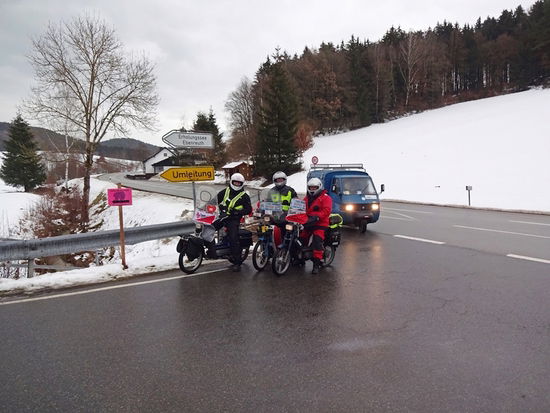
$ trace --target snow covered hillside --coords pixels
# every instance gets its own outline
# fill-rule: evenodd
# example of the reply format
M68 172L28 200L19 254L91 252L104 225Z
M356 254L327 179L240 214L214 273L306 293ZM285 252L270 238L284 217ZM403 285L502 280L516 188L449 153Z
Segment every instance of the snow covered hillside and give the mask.
M387 189L382 198L442 204L468 205L466 185L473 186L471 194L472 206L521 210L550 211L550 89L538 89L519 93L458 104L338 135L315 138L314 147L304 154L304 166L309 167L312 156L317 156L320 163L363 163L377 186L384 183ZM292 176L288 182L300 192L305 192L305 171Z

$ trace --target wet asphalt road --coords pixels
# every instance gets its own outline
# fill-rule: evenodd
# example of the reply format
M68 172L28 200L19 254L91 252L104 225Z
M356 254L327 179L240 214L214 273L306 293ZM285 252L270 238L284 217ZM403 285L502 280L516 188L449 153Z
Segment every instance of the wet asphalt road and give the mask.
M309 274L310 266L292 269L288 275L278 278L268 270L257 274L249 261L240 273L227 272L222 262L201 268L209 273L192 277L160 280L182 274L173 272L137 280L158 282L143 284L114 284L125 287L51 299L0 305L1 346L0 373L0 411L180 411L461 412L550 412L550 264L507 257L511 253L548 258L549 227L544 227L550 217L492 213L420 206L384 204L384 220L370 227L365 236L346 228L334 264L316 276ZM524 225L514 232L542 236L538 237L465 229L455 225L504 231L510 225ZM446 244L434 244L395 235L428 239ZM431 227L424 212L432 212Z

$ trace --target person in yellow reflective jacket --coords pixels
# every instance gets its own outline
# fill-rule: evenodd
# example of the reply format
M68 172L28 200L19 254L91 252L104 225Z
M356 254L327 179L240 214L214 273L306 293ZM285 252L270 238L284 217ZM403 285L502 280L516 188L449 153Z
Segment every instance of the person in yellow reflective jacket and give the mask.
M283 212L279 218L284 218L288 212L290 205L291 199L296 198L297 194L295 190L291 187L287 185L287 176L283 171L278 171L273 174L273 182L274 186L269 190L267 197L270 202L282 204L282 212Z
M252 210L250 197L244 190L244 184L245 180L242 174L238 173L234 173L230 179L229 186L218 193L217 196L218 205L221 213L221 217L226 217L221 221L226 228L233 259L232 260L233 264L231 268L234 271L239 271L242 263L241 258L241 251L239 243L239 226L241 218L246 215L250 214Z

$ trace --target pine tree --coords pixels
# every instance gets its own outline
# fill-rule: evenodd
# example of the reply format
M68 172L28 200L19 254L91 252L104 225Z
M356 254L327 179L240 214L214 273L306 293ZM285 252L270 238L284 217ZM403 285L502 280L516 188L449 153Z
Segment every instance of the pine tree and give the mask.
M213 134L214 148L207 153L206 156L208 163L216 168L223 166L226 158L226 144L222 141L223 133L220 133L215 116L211 108L208 115L199 112L193 126L194 131L209 132Z
M13 186L22 186L26 192L30 191L45 182L46 178L45 168L38 152L38 146L35 142L29 126L23 119L21 115L17 115L11 124L8 131L9 139L5 144L6 150L2 166L0 169L0 178L7 184Z
M257 140L256 172L268 179L276 170L282 170L289 174L300 170L299 153L295 144L295 137L297 130L297 117L298 103L287 74L282 66L282 61L270 66L268 70L269 75L266 84L261 103L259 117L259 125Z

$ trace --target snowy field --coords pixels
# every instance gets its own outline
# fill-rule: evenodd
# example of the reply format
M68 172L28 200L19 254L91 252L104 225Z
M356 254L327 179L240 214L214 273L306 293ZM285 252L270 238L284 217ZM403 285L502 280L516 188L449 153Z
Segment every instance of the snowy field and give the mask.
M459 104L419 114L339 135L315 138L314 147L304 154L304 165L308 167L312 155L318 156L320 163L363 163L379 188L383 182L387 189L381 198L440 204L467 205L466 185L472 185L472 206L505 209L550 212L550 111L550 90L539 89L520 93ZM0 293L8 291L28 291L105 281L160 270L177 268L176 239L152 241L127 247L128 270L122 271L117 254L114 263L97 267L19 280L0 279ZM124 207L125 226L135 226L177 221L189 217L192 201L174 197L134 191L133 206ZM0 182L0 229L8 235L22 211L36 200L37 196L16 191ZM107 208L98 219L104 219L103 229L118 229L118 214L115 208ZM305 171L289 177L289 183L299 192L305 192ZM92 178L92 199L113 185Z

